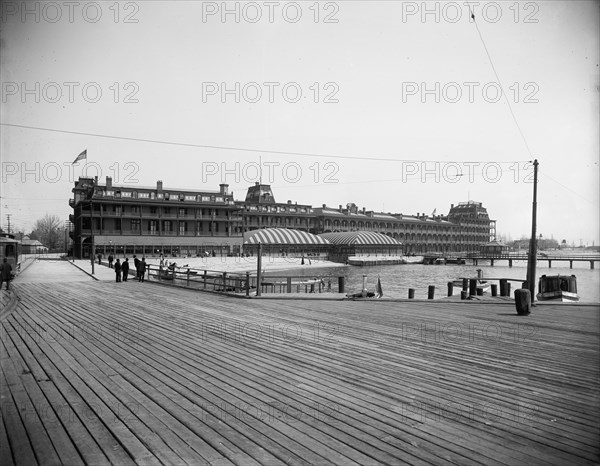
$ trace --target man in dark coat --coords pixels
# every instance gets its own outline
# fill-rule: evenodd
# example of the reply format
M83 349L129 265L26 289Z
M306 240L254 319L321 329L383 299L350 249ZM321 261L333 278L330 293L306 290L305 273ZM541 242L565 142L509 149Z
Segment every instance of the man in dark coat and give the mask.
M140 261L137 257L136 255L133 256L134 260L134 265L136 272L136 278L139 282L140 266Z
M9 290L9 285L10 281L12 278L12 266L7 262L7 258L5 257L0 265L0 289L1 287L3 282L6 281L6 290Z
M147 265L146 264L145 259L143 256L141 263L140 261L139 274L139 280L142 282L144 282L144 278Z
M113 268L113 261L114 259L112 255L110 255L109 254L108 259L109 268Z
M117 259L114 268L116 276L116 282L121 282L121 266L120 259Z
M128 258L125 258L125 259L121 266L122 272L122 277L123 282L126 282L128 278L129 265Z

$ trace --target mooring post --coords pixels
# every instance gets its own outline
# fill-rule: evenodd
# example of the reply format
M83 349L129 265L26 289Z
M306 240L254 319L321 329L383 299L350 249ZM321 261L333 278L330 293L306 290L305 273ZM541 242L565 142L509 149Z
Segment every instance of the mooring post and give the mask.
M345 278L344 276L340 276L339 278L338 276L338 292L340 293L344 293L345 291Z
M477 290L477 279L470 279L469 284L469 295L471 296L475 296L477 293L476 288Z
M408 291L408 299L414 299L415 293L415 289L413 288L409 288Z
M435 290L435 286L433 285L429 285L428 290L428 299L432 300L433 299L434 299Z
M453 294L453 287L454 285L452 281L450 281L447 283L448 291L448 297L451 297Z

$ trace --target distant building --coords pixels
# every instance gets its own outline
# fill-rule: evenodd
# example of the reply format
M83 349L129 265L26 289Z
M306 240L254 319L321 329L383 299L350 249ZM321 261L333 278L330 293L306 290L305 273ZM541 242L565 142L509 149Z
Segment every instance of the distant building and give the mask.
M218 191L195 190L164 188L161 180L155 187L113 186L111 177L107 177L104 185L99 184L96 178L78 178L73 189L74 198L69 201L74 213L68 218L73 224L74 253L76 257L90 257L93 242L94 254L140 255L153 256L163 254L167 256L214 254L223 255L240 253L243 239L242 219L226 184L221 184Z
M476 245L477 249L469 249L470 253L478 251L478 246L489 242L496 239L496 221L490 219L486 208L484 208L481 202L469 201L467 202L462 202L457 205L452 204L448 216L448 220L459 227L461 239L470 245Z
M43 245L39 240L32 240L25 236L21 241L21 248L22 254L33 254L46 253L49 249Z
M93 239L95 253L126 255L202 255L207 252L221 255L242 253L244 233L267 228L291 229L316 234L335 232L369 231L386 235L402 243L404 254L447 253L466 253L479 251L480 245L493 239L495 235L495 221L491 220L481 203L471 201L451 206L449 215L406 215L398 213L368 211L352 203L334 208L324 204L317 208L289 200L284 203L277 202L269 185L258 183L249 187L244 201L235 201L226 184L221 184L218 191L165 188L160 180L155 187L113 186L111 177L102 186L95 178L78 178L72 191L75 197L69 201L74 213L69 217L73 225L72 237L75 257L89 257Z

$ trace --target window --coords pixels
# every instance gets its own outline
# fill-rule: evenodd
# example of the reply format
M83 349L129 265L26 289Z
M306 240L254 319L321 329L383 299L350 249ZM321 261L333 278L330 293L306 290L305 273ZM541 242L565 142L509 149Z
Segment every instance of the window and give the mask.
M152 214L156 214L157 212L157 207L150 207L150 213Z
M148 230L150 233L151 234L156 234L157 232L157 221L155 220L150 220L148 224Z
M187 222L183 221L180 221L179 224L179 234L180 234L184 235L187 231Z
M131 198L132 196L132 192L122 192L121 194L123 198Z
M163 222L163 231L168 232L172 231L172 223L170 220L166 220L164 221Z
M166 214L170 214L170 207L164 207L163 209L163 213Z
M187 209L185 208L179 208L179 216L183 216L187 215Z
M210 196L202 196L201 198L202 202L210 202Z
M138 197L140 198L147 199L151 197L151 195L153 199L154 197L154 193L139 193Z
M141 229L141 220L139 219L132 219L131 222L131 230L139 232Z
M217 202L224 202L224 198L222 197L216 197L215 200Z
M196 200L196 196L190 195L185 195L185 201L194 201Z
M139 206L131 206L131 213L139 213Z

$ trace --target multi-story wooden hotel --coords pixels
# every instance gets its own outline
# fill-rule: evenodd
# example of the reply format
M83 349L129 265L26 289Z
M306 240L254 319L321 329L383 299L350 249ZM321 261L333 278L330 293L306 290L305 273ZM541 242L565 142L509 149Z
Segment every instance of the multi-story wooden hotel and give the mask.
M74 198L69 201L74 210L70 218L74 226L71 234L74 242L74 254L78 257L89 257L91 250L95 253L126 255L137 254L151 256L162 254L169 255L236 254L241 253L245 232L265 228L282 228L299 230L315 234L340 231L370 231L385 234L401 242L405 254L472 252L495 237L495 221L491 220L481 203L471 201L452 206L448 216L419 214L408 215L368 211L350 203L345 207L331 208L324 204L318 208L290 201L283 203L276 202L270 186L258 183L249 188L244 201L235 201L226 184L221 184L218 191L205 191L165 188L160 180L155 187L113 186L111 178L107 177L103 186L94 178L78 178L73 189Z

